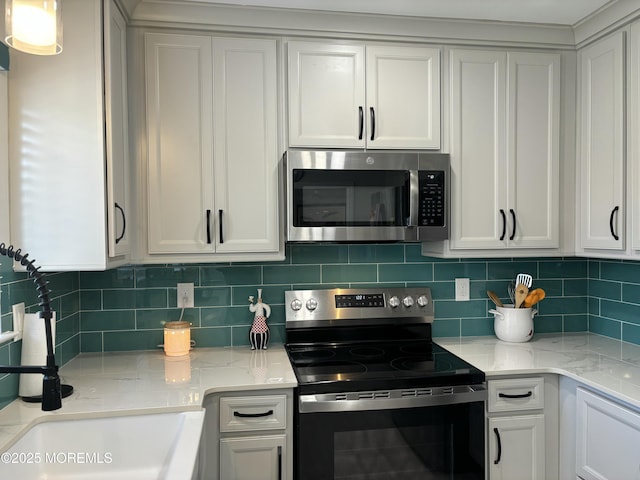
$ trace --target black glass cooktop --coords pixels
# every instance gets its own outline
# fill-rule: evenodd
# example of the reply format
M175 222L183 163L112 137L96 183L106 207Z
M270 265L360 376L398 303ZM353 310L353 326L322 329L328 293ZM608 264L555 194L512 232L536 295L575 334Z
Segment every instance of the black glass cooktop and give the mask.
M484 373L461 359L452 353L428 340L379 343L316 344L311 345L285 345L297 378L300 390L306 393L326 393L352 391L463 385L469 385L484 382Z

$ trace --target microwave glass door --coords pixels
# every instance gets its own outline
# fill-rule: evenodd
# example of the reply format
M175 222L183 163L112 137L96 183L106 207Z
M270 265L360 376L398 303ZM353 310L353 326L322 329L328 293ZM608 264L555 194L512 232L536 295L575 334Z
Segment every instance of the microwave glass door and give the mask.
M293 174L293 219L295 227L327 227L405 226L409 223L410 209L410 173L406 171L372 170L314 170L294 169Z

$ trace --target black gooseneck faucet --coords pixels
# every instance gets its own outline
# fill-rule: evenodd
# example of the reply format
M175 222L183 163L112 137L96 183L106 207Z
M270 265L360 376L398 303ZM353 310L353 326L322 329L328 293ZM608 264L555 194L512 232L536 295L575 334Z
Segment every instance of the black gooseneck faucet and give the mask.
M39 271L40 267L34 267L35 260L27 260L28 254L22 254L20 249L14 250L13 244L6 248L5 243L0 243L0 255L6 256L26 267L29 276L33 278L40 301L39 306L41 307L40 316L44 321L47 347L46 366L32 366L28 365L12 366L0 366L0 373L26 373L43 374L42 411L50 411L59 409L62 405L61 383L58 373L58 367L55 362L54 351L54 343L51 324L52 314L49 296L48 282L44 278L44 273Z

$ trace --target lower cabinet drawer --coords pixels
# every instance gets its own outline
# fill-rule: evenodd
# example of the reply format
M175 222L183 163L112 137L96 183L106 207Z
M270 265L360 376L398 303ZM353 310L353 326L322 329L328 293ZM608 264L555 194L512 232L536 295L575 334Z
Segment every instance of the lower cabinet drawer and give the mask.
M267 430L286 429L286 395L269 395L267 396L225 397L220 398L220 432L236 432Z
M544 377L526 377L524 378L519 378L492 380L488 380L488 412L503 412L527 410L544 409Z

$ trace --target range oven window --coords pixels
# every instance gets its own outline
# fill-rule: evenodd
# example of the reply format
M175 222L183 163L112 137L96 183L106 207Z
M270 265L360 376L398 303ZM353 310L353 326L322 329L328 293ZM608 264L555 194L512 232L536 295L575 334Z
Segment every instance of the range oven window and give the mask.
M343 170L315 170L293 169L293 224L298 227L318 227L329 226L348 227L371 226L407 226L410 214L410 175L409 171Z
M468 403L400 409L347 412L302 413L298 415L296 466L297 478L301 480L334 479L338 480L483 479L485 471L484 462L484 402L472 402Z

